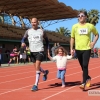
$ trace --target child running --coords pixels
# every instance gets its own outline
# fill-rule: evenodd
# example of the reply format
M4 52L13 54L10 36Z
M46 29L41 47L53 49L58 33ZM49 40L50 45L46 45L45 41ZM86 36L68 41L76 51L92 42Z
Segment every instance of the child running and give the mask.
M67 54L66 50L62 47L61 46L59 47L58 48L55 52L56 56L52 57L51 58L49 51L48 54L48 58L53 61L56 61L57 69L58 69L57 74L57 78L62 80L62 87L65 87L65 75L66 71L67 59L71 59L73 57L68 55Z

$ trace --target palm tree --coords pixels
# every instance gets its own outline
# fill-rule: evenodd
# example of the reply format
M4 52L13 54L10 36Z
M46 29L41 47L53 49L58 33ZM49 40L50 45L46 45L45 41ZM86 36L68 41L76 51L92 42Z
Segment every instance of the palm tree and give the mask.
M68 28L61 27L59 28L60 29L56 28L56 32L60 34L65 36L70 37L70 30L68 30Z
M93 9L88 12L88 17L87 22L88 22L94 25L95 27L98 22L100 17L99 13L100 13L98 10ZM92 35L92 42L94 38L94 35Z
M88 14L88 18L87 22L88 22L94 25L95 26L98 22L100 17L99 13L100 13L98 10L93 9L89 11Z

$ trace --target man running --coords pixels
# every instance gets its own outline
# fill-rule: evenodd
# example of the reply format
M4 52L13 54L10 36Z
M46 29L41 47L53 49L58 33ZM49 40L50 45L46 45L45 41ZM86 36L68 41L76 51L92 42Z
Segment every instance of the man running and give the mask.
M25 43L25 38L28 38L30 53L31 51L31 57L36 70L36 79L35 83L32 88L31 90L33 91L37 91L38 89L38 85L40 74L40 72L43 72L44 73L43 78L44 81L46 81L47 77L49 71L47 70L44 71L40 66L41 66L41 63L44 57L44 51L43 40L44 38L46 42L46 46L49 51L49 43L48 39L46 35L43 31L42 29L38 28L38 19L36 18L32 18L31 22L32 28L29 29L25 32L24 37L23 37L21 42L23 43L21 44L25 44L24 41Z

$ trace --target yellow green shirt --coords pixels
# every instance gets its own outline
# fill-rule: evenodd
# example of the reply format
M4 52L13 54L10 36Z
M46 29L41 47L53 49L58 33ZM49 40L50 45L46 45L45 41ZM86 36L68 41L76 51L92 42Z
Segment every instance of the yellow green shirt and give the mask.
M98 32L95 27L95 26L89 23L83 24L85 25L81 25L78 23L74 25L73 25L71 33L71 37L75 39L75 49L78 50L87 50L92 49L90 47L91 37L91 33L93 33L95 35L99 34L98 33Z

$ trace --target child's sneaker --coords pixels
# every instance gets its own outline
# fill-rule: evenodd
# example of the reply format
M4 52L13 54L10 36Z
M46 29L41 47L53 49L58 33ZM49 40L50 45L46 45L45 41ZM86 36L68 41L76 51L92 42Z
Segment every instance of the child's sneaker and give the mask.
M47 76L49 72L48 70L45 70L45 74L43 76L43 81L46 81L47 80Z
M82 83L79 87L84 90L85 88L85 83Z
M62 85L62 88L65 88L65 85Z
M37 91L38 89L39 88L35 85L32 85L34 86L30 89L33 91Z

